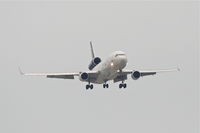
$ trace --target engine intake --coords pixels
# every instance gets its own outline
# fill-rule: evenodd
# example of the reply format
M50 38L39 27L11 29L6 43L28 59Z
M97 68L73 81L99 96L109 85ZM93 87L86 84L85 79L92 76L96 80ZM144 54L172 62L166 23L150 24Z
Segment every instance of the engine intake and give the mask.
M101 59L99 57L95 57L95 59L94 57L88 67L89 69L90 70L91 70L101 62Z
M85 81L88 80L89 76L88 73L84 72L80 74L79 78L81 81Z
M131 75L132 79L136 80L140 78L141 74L139 71L134 71Z

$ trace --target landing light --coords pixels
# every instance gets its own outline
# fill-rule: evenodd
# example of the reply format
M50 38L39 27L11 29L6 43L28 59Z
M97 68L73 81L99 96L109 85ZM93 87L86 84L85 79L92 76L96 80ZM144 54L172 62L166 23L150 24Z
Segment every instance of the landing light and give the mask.
M113 66L114 66L114 63L112 61L110 65Z

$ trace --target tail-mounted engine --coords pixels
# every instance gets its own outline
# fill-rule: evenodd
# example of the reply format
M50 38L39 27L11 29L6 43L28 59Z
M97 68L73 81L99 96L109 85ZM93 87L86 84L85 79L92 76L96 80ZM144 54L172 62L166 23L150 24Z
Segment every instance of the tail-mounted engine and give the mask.
M88 67L89 69L90 70L91 70L102 61L101 60L99 57L95 57L95 59L94 57Z
M131 75L132 79L136 80L140 78L141 74L139 71L134 71Z
M95 57L94 51L93 48L92 43L90 40L90 44L91 50L92 60L89 65L88 67L90 71L91 70L98 65L101 61L102 60L98 57Z

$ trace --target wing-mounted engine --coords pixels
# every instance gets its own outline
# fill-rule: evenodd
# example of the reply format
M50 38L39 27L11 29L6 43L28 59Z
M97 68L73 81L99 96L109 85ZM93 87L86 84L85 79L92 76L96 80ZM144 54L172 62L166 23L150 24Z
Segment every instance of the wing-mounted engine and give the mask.
M90 70L91 70L101 62L101 59L98 57L94 57L96 58L93 58L88 67L89 69Z
M89 78L89 74L85 72L84 72L80 74L79 77L80 81L87 81Z
M132 79L136 80L140 78L141 77L141 73L138 71L134 71L134 73L133 71L131 75Z

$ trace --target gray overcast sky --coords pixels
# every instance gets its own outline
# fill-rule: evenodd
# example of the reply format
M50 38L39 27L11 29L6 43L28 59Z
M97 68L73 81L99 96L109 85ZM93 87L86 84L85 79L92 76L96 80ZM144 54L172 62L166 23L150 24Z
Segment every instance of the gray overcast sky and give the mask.
M52 133L57 132L88 133L101 132L126 133L194 133L198 133L198 85L199 79L198 60L198 7L197 2L97 2L44 2L40 3L26 2L1 2L0 7L0 74L0 132L5 133ZM126 69L152 69L176 67L181 67L181 72L159 74L155 76L145 77L135 81L130 78L127 82L128 88L124 90L118 90L118 84L110 82L110 89L103 89L101 85L95 85L95 89L91 91L85 91L85 83L81 83L78 79L74 80L69 80L47 79L43 77L24 77L19 75L18 70L19 64L25 72L62 72L85 71L90 61L91 56L89 45L89 40L92 40L95 48L95 54L105 59L107 55L116 50L121 50L127 53L129 63Z

